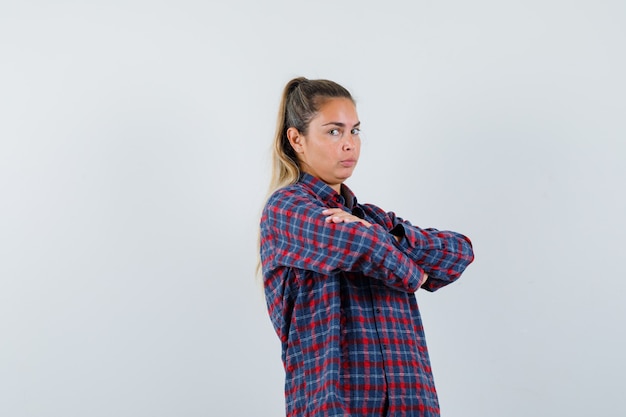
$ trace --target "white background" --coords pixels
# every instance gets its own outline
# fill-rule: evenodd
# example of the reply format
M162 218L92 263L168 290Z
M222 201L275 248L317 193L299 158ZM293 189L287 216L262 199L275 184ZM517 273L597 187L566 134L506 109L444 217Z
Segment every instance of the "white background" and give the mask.
M625 366L625 225L626 4L622 1L252 1L8 1L0 3L0 415L10 417L283 416L283 374L278 340L271 327L255 276L257 223L269 179L269 151L280 93L286 81L298 75L336 80L354 92L364 132L361 162L349 184L363 202L372 202L423 227L457 230L472 237L477 258L458 283L435 293L418 292L444 417L622 416Z

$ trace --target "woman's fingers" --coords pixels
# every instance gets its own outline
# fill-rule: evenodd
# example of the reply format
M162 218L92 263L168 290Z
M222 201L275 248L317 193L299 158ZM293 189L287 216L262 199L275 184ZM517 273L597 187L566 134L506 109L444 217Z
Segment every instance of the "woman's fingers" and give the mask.
M356 221L355 218L358 219L357 217L340 209L329 209L322 211L326 216L326 222L332 222L336 223Z
M324 209L323 214L327 216L325 220L327 221L325 222L333 222L338 223L342 221L342 220L348 213L342 210L337 208L332 208L334 209Z
M418 286L418 288L422 287L427 280L428 278L428 274L426 273L425 272Z
M340 213L346 213L345 211L339 208L327 208L329 209L324 209L322 213L325 215L330 215Z
M359 222L368 227L372 226L370 223L356 216L341 209L337 208L333 208L329 209L324 209L323 214L327 216L325 220L328 223L344 223Z

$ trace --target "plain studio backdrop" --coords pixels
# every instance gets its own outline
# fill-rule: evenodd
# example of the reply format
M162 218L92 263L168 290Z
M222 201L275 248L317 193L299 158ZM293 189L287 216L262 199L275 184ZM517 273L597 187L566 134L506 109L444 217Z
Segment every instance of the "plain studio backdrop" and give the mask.
M626 416L624 399L626 291L625 277L626 82L626 7L624 1L250 1L4 1L0 5L0 415L10 417L284 416L283 374L278 340L270 324L260 287L255 278L257 225L269 179L270 148L281 89L291 77L328 78L343 84L354 93L364 133L360 164L348 183L362 202L372 202L421 226L460 231L472 238L477 258L458 283L434 293L418 292L444 417Z

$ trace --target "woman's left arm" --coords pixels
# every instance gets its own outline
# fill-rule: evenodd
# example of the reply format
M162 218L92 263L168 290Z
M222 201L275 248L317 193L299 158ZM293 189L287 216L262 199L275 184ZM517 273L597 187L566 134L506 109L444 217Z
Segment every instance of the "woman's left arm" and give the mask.
M423 229L413 225L408 221L396 216L393 212L385 212L375 206L366 205L370 215L374 217L376 222L387 227L391 234L397 237L397 245L400 249L405 254L428 274L428 279L421 287L429 291L434 291L457 280L465 269L474 259L474 254L471 242L465 235L451 231L442 231L432 228Z

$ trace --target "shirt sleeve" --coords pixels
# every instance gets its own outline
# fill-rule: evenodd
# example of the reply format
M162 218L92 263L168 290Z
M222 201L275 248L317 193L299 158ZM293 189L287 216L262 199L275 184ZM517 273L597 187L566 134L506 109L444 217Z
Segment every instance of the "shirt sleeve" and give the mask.
M339 272L358 272L368 277L380 280L387 285L406 292L416 291L424 271L395 245L395 241L386 228L378 224L368 227L358 222L348 223L326 223L322 212L326 207L314 197L293 190L283 189L273 195L268 202L264 210L261 222L261 256L264 274L270 273L273 269L282 266L297 268L327 275Z
M378 218L383 214L387 218L378 220L389 227L389 233L403 238L397 244L401 251L422 268L428 275L428 279L421 287L427 290L434 291L457 280L470 263L474 260L474 253L470 239L459 233L451 231L442 231L432 228L423 229L413 225L408 221L396 216L393 212L384 213L376 207L368 205L370 209L374 209Z

